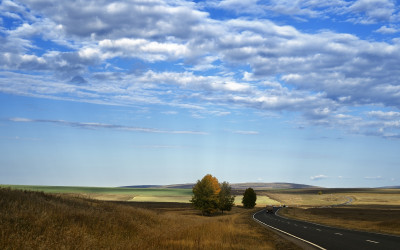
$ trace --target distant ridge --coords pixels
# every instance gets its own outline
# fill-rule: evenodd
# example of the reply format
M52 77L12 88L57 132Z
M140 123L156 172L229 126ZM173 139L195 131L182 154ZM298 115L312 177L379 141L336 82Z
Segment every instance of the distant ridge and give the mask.
M187 189L191 189L193 187L194 183L191 183L187 184L181 184L163 185L138 185L126 186L122 186L125 188L172 188Z
M156 185L138 185L134 186L123 186L123 188L161 188L164 186Z
M231 185L233 189L245 189L249 187L253 188L254 189L304 189L315 188L319 188L321 187L302 184L290 183L280 182L277 182L273 183L243 183L231 184Z
M250 187L256 190L265 189L302 189L319 188L321 187L302 184L288 183L282 182L268 183L264 183L258 182L256 183L238 183L230 184L233 190L234 189L245 189ZM194 183L188 183L187 184L183 184L161 185L141 185L125 186L123 187L130 188L174 188L191 189L194 185Z
M400 186L385 186L383 187L378 187L378 189L400 189Z

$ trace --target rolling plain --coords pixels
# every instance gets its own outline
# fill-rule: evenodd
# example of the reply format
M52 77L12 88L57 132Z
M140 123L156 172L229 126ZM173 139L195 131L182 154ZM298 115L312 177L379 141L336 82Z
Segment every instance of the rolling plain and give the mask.
M400 189L323 189L321 195L318 195L318 190L295 190L277 191L269 192L270 196L279 201L284 202L290 206L288 208L279 211L280 215L288 217L336 227L396 235L400 235ZM338 206L335 204L342 204L348 202L348 204Z
M117 188L28 186L0 185L1 238L0 249L29 248L42 249L56 247L70 249L78 247L89 248L106 248L119 249L130 248L153 249L159 248L172 249L298 249L295 245L259 225L251 219L251 215L267 204L278 206L283 205L288 206L278 212L283 216L334 226L359 230L400 235L400 189L333 189L317 188L295 189L256 189L258 199L256 208L252 210L243 209L240 205L243 190L233 189L236 199L236 206L229 212L205 218L189 204L191 188Z
M300 249L295 245L285 240L270 231L258 226L250 217L257 209L251 210L235 207L231 212L216 216L203 216L186 203L101 201L68 194L58 194L33 191L26 191L7 188L0 188L0 249L290 249Z

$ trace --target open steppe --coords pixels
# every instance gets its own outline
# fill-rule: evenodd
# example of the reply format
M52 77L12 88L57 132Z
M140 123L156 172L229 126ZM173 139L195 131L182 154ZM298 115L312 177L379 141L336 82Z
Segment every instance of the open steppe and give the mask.
M179 203L111 202L90 199L63 194L53 194L31 191L13 190L6 188L0 188L0 249L290 249L299 249L298 247L284 240L272 232L260 226L250 218L255 211L236 207L230 212L210 217L201 216L199 212L191 208L189 204Z
M152 249L160 248L167 249L213 249L217 248L242 249L295 249L295 247L270 231L261 227L251 219L251 215L267 204L289 206L278 212L283 216L344 228L400 235L400 189L330 189L318 188L296 189L274 189L256 190L258 207L251 211L236 206L227 214L209 217L204 217L188 203L191 196L191 189L161 188L110 188L76 187L20 186L2 185L0 199L0 215L1 249L37 248L41 249L59 247L68 249L75 248L105 248L124 249L129 248ZM235 189L236 204L240 204L243 191ZM351 201L346 205L338 206L336 205ZM21 191L26 189L31 191Z
M322 195L317 194L320 190L298 190L274 191L270 196L284 203L290 206L279 211L280 215L296 219L304 220L337 227L382 233L400 235L400 189L322 189ZM328 207L331 205L340 204L351 199L351 204L340 206L336 206Z
M395 208L393 207L388 208L371 206L371 207L356 206L328 208L311 208L307 209L292 207L286 208L279 211L279 214L286 217L308 221L312 222L341 228L354 229L356 230L391 234L396 235L400 235L400 207Z
M146 201L150 202L154 201L171 202L184 202L188 203L192 194L192 189L159 188L138 188L106 187L84 187L62 186L44 186L22 185L0 185L0 187L24 190L38 191L47 193L64 194L70 194L74 196L80 195L79 196L92 199L115 201Z
M260 195L266 195L282 204L285 204L291 206L312 207L317 206L327 206L341 204L351 200L351 205L384 206L400 206L400 189L383 189L361 188L333 188L329 189L325 188L319 189L281 189L261 190L256 193Z
M38 191L47 193L68 194L75 196L79 195L81 197L99 200L112 201L143 202L168 202L189 203L192 195L192 188L141 188L119 187L82 187L60 186L44 186L22 185L0 185L0 187L24 190ZM257 206L262 207L268 204L280 205L280 203L272 199L267 195L259 194L257 200ZM236 196L235 201L235 205L241 205L244 190L234 190Z

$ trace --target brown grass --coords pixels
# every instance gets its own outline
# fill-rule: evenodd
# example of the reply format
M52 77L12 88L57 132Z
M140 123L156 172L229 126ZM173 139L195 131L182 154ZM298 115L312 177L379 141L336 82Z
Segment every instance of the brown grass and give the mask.
M14 190L0 188L0 249L164 249L298 249L293 244L285 241L270 231L260 226L251 219L251 214L255 211L236 208L227 215L208 217L199 216L199 212L184 204L152 203L121 203L100 201L62 195L47 194L38 192Z
M400 207L391 206L387 207L379 206L347 206L349 207L325 208L311 208L307 209L297 208L286 208L280 210L280 214L287 217L315 222L321 224L329 225L344 228L383 233L387 233L391 234L400 235Z
M280 202L280 204L283 204L291 206L303 206L307 207L318 206L324 206L338 204L346 202L348 200L346 194L339 193L329 194L324 194L319 195L317 190L313 193L291 193L282 191L281 193L276 192L260 191L261 194L268 195L270 198Z
M272 199L277 201L281 204L292 206L310 207L325 206L340 204L346 202L351 197L353 200L352 205L395 206L400 206L400 189L385 189L349 188L338 188L328 189L324 188L318 189L305 189L267 190L258 190L256 195L262 195L270 197ZM317 194L322 191L321 195Z

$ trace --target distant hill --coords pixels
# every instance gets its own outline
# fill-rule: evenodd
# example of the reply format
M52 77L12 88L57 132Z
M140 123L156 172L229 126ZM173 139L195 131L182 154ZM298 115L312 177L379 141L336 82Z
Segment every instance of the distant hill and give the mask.
M245 189L249 187L250 187L254 189L303 189L314 188L318 188L320 187L310 185L291 183L277 182L275 183L243 183L231 184L232 188L235 189Z
M238 183L230 184L233 190L234 189L245 189L250 187L256 190L265 189L303 189L316 188L320 188L320 187L302 184L288 183L279 182L273 183L263 183L259 182L261 183ZM142 185L126 186L124 187L131 188L178 188L189 189L193 187L194 183L189 183L188 184L184 184L162 185Z
M163 185L140 185L126 186L122 186L125 188L172 188L187 189L191 189L193 187L194 183L191 183L187 184L181 184Z
M400 186L385 186L383 187L378 187L378 189L400 189Z
M156 185L136 185L132 186L123 186L123 188L161 188L164 186Z

